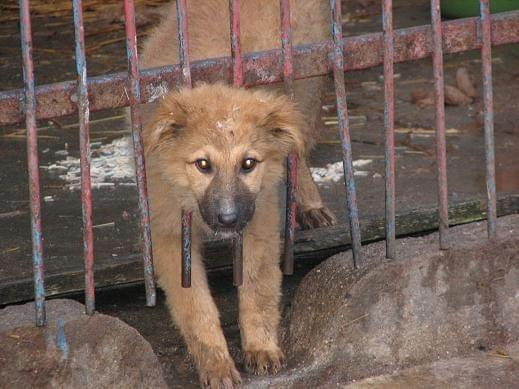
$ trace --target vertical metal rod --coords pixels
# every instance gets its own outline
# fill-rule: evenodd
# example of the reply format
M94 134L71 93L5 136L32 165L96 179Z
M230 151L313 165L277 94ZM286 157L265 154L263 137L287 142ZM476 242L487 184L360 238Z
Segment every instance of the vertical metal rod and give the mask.
M191 71L190 67L189 50L189 41L187 17L187 7L186 0L177 0L176 5L179 48L179 60L182 71L182 86L188 88L192 87ZM191 232L192 226L192 211L182 210L181 220L182 232L182 250L181 273L181 286L184 288L191 288L191 263L192 259L191 252L191 242L192 236Z
M142 119L139 104L141 99L140 92L140 75L138 67L138 58L136 33L134 0L125 0L124 4L126 39L128 66L128 77L130 85L130 89L128 94L130 102L134 156L136 169L140 222L143 246L143 256L144 276L146 295L146 306L155 306L156 302L156 292L154 278L150 218L148 199L144 151L144 147L142 135Z
M493 113L493 92L492 81L491 30L489 10L489 0L480 0L481 34L482 43L481 50L482 68L483 90L484 114L485 151L486 159L486 176L487 198L487 220L488 238L495 239L497 235L496 187L495 172L494 122Z
M181 283L182 288L191 288L191 234L192 216L192 212L183 210L181 217L182 239L182 262Z
M336 93L337 112L339 121L339 131L343 153L344 177L347 195L347 203L352 243L353 259L354 267L357 268L361 265L361 240L359 218L356 197L356 193L352 162L352 152L349 128L345 86L344 79L344 62L343 53L344 43L342 31L341 5L340 0L330 0L331 12L331 22L333 42L332 62L335 89Z
M45 326L46 320L43 251L42 239L41 216L41 205L39 171L37 130L36 123L36 104L34 78L32 51L32 38L29 0L20 0L20 14L21 44L23 63L24 91L25 93L24 107L26 119L27 139L27 149L29 184L31 223L33 269L35 300L35 318L37 326Z
M85 270L85 305L87 315L93 315L95 308L94 258L93 224L92 219L92 194L90 170L90 152L89 129L89 105L87 83L87 73L85 53L84 28L82 5L82 0L73 0L73 13L75 36L75 46L76 66L78 78L77 88L78 102L80 153L81 183L82 217L83 219L83 243Z
M242 87L244 79L243 74L243 67L241 55L240 15L240 4L239 0L229 0L230 27L231 43L231 51L233 75L233 85L238 88ZM242 233L238 233L233 240L233 284L236 286L241 286L243 281L243 238Z
M431 0L432 38L432 56L434 79L434 89L436 117L436 152L438 175L439 215L439 223L440 249L449 249L448 234L448 226L449 228L448 213L447 168L446 155L445 120L444 97L443 58L442 49L442 31L440 9L440 0Z
M296 218L297 206L296 201L297 179L297 156L296 152L292 151L287 158L287 181L286 204L285 232L284 249L283 273L287 275L293 274L294 268L294 253L293 253L295 237ZM283 75L285 90L292 100L294 97L294 89L293 84L294 80L293 71L292 42L291 17L290 6L289 0L280 0L281 24L281 39L283 58Z
M394 65L393 67L394 57L393 28L392 15L392 0L384 0L382 13L383 17L383 34L384 56L384 77L385 95L384 112L385 134L385 217L386 239L386 258L394 259L396 255L395 240L395 163L394 136Z

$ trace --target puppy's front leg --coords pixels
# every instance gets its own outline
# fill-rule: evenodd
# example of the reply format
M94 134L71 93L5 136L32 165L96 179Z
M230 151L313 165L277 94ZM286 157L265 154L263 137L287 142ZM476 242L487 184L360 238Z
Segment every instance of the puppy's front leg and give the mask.
M205 271L199 249L193 240L192 255L192 267L191 288L181 288L180 260L181 256L179 246L173 244L170 236L169 239L155 239L155 260L160 284L166 293L167 301L171 314L183 335L189 350L196 363L202 387L219 388L232 388L241 385L241 378L228 351L227 345L221 328L217 308L210 294ZM173 241L180 242L180 237L174 237Z
M278 345L278 326L280 318L279 305L282 274L279 267L279 238L277 227L273 231L269 228L269 224L255 223L263 226L263 231L254 231L254 226L249 226L248 230L244 237L244 260L243 269L244 273L243 284L239 289L240 307L240 326L245 368L255 374L276 373L281 367L282 361L284 356Z

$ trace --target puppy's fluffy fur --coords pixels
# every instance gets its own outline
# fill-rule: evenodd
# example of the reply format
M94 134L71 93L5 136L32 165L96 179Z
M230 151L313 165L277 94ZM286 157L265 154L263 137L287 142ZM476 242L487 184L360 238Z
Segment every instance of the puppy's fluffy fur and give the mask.
M284 357L278 345L279 304L281 277L279 266L279 226L277 184L283 175L285 159L291 149L300 156L298 167L298 221L303 227L324 226L334 223L334 217L323 204L305 161L312 142L311 134L318 116L323 78L295 81L295 98L303 116L289 99L271 92L278 87L269 86L267 91L244 91L222 85L203 85L194 89L174 92L144 107L145 141L155 266L159 284L165 291L172 316L179 327L197 366L202 385L218 388L240 385L240 376L229 354L219 321L218 313L210 294L200 252L203 233L211 231L224 236L243 228L244 272L243 286L238 289L240 301L240 328L246 369L258 374L278 371ZM190 55L192 60L230 55L228 0L190 0L188 4ZM242 48L244 52L261 51L280 47L279 0L241 0L241 24ZM317 42L328 38L329 9L326 0L293 0L291 6L294 44ZM177 21L174 1L165 18L145 42L141 62L142 68L178 63ZM192 288L181 289L181 238L180 221L181 209L191 210L193 214L192 267ZM222 226L222 211L236 216L236 223ZM254 161L252 169L245 169L246 162Z

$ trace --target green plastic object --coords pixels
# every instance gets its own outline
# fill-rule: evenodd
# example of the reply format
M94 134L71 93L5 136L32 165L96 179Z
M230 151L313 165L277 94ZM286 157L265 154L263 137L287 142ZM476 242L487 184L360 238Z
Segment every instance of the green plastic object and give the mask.
M441 3L441 8L442 16L449 18L458 18L479 16L479 0L443 0ZM519 0L490 0L490 7L491 13L495 13L514 10L519 10Z

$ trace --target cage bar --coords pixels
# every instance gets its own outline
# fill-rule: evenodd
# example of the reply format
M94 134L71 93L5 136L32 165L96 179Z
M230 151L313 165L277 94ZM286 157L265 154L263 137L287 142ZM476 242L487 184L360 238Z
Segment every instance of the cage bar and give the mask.
M384 116L385 138L385 218L386 240L386 258L394 259L396 255L395 240L395 167L394 122L394 63L393 25L392 18L392 0L384 0L382 6L383 37L384 57Z
M244 77L241 50L240 17L240 4L239 0L229 0L230 27L231 43L232 72L233 76L233 85L238 88L243 86ZM241 286L243 282L243 238L242 233L237 233L233 240L233 284L236 286Z
M496 192L495 163L494 128L493 105L492 68L491 43L491 28L490 23L489 0L480 0L481 34L482 45L481 50L483 90L484 116L485 153L486 161L486 177L487 199L487 221L488 238L495 239L497 235L497 215Z
M443 67L442 30L440 7L440 0L431 0L432 41L432 56L434 80L435 113L436 127L436 152L438 179L439 217L439 233L440 249L444 250L449 248L448 237L448 201L447 178L446 146L445 127L444 86Z
M138 67L138 57L135 18L135 11L134 0L125 0L124 4L126 39L128 66L129 96L132 127L132 135L134 156L136 171L138 198L140 217L140 226L142 235L144 278L145 282L146 306L155 306L156 302L156 291L154 277L150 220L144 153L144 147L142 135L142 119L139 104L141 100L140 87L140 75Z
M47 119L76 113L77 105L70 98L76 93L76 82L66 81L36 87L37 107L37 119ZM125 92L127 85L127 73L115 73L89 78L88 83L91 112L112 108L119 108L129 105ZM344 65L346 71L365 69L380 65L383 61L382 33L373 33L345 38ZM243 55L244 85L247 87L283 81L283 71L281 50L270 50L265 52L251 53ZM431 47L430 43L431 29L430 25L394 30L394 62L398 63L431 57ZM331 70L331 64L328 57L332 45L329 41L293 47L294 69L294 80L316 76L327 75ZM455 53L481 48L481 39L478 39L477 32L480 21L479 17L442 22L445 53ZM519 10L491 15L492 41L493 46L519 42ZM194 61L191 65L192 79L213 82L219 80L232 81L228 75L232 74L230 57ZM141 71L142 103L147 102L151 96L151 87L165 82L174 86L183 75L179 64L155 69L145 69ZM0 93L0 125L20 123L25 120L20 102L24 99L24 90L11 90Z
M182 86L188 88L192 88L191 69L189 55L189 41L187 17L187 7L186 0L177 0L176 4L179 50L179 65L182 71L182 76L180 80ZM191 273L192 257L191 253L192 225L192 211L182 210L181 220L182 232L182 250L181 273L181 286L184 288L191 288Z
M297 206L296 201L297 179L297 154L292 150L287 159L287 173L286 208L284 246L284 250L283 273L287 275L293 274L294 268L294 248ZM293 83L294 79L293 72L292 40L291 19L290 4L289 0L280 0L281 24L281 39L283 59L283 79L286 94L292 99L294 98L294 90Z
M30 0L20 0L19 4L20 8L21 45L23 64L24 90L25 97L24 102L24 107L27 135L27 149L29 184L31 226L33 271L35 302L35 318L37 326L44 326L46 322L45 289L44 284L44 269L42 235L41 218L41 204L39 171L38 146L36 120L36 100L32 51L32 37L30 13Z
M82 0L73 0L72 4L73 8L73 14L75 38L75 46L76 66L78 78L77 85L77 99L79 122L80 158L81 182L81 193L83 228L83 244L85 271L85 307L87 315L93 315L95 308L94 254L93 227L92 215L93 211L92 206L92 194L90 168L91 157L89 133L89 105L87 83L87 72L85 52L84 27L83 19Z
M352 242L353 260L354 267L357 268L361 266L361 238L354 177L352 162L352 152L349 128L344 75L344 43L342 31L341 6L340 0L330 0L331 12L331 26L333 41L333 49L331 56L336 97L337 110L339 125L339 132L343 154L344 177L347 196L346 195L349 223Z

